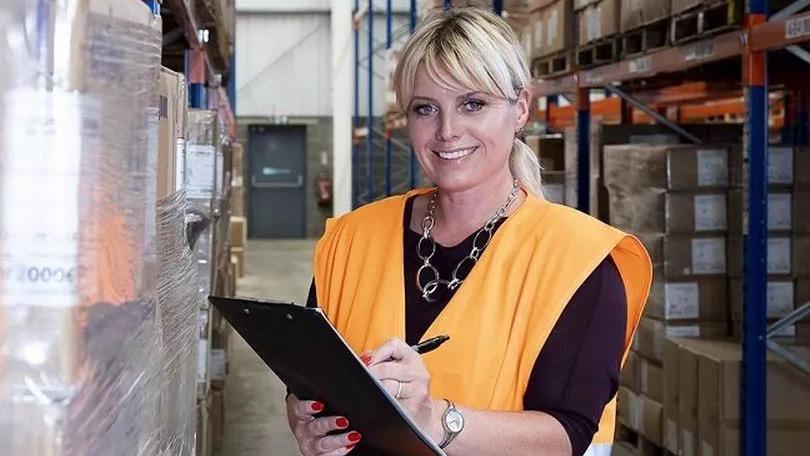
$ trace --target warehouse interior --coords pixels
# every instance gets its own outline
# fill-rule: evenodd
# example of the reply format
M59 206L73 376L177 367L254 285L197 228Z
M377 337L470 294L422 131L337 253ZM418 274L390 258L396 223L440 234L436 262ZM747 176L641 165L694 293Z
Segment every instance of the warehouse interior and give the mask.
M406 43L428 16L459 8L485 9L505 20L520 43L532 76L530 118L519 134L540 162L545 200L574 208L636 237L650 254L653 279L644 310L621 368L614 442L609 454L620 456L804 455L810 445L810 52L810 0L6 0L0 3L0 454L12 456L146 455L287 456L303 454L290 428L286 399L289 389L209 300L209 296L252 298L305 305L312 287L314 251L330 220L392 196L433 185L410 146L407 115L396 104L395 71Z

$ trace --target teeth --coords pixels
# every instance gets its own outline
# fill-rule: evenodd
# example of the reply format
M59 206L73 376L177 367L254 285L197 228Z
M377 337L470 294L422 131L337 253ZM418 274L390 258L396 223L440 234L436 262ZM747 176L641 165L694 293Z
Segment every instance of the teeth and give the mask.
M436 152L441 158L447 160L452 160L461 158L473 152L477 147L472 147L470 148L460 149L450 152Z

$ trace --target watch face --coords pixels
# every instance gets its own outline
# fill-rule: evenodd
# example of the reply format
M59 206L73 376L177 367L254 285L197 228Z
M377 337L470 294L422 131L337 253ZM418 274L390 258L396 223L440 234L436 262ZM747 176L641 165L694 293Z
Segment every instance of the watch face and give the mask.
M449 410L446 416L445 422L449 431L455 433L459 433L463 429L464 423L464 419L460 412L456 410Z

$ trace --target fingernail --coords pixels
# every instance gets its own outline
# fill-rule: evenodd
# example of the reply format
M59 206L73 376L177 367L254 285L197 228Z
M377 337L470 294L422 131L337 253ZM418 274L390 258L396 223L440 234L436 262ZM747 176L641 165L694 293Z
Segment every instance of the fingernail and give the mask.
M364 364L368 366L369 365L371 361L371 357L367 355L361 355L360 358L363 362Z
M348 440L353 443L355 443L359 442L361 438L361 434L355 431L354 431L348 434Z
M311 405L311 409L316 412L320 412L324 410L325 407L323 403L319 402L313 402Z
M348 419L344 418L345 417L341 417L336 420L336 426L342 429L348 427L349 423Z

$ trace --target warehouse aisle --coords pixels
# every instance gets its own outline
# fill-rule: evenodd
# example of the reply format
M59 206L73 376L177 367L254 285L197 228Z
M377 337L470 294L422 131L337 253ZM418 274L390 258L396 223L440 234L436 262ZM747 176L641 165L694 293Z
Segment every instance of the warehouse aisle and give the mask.
M260 359L236 333L231 334L232 353L225 391L225 424L223 456L287 456L298 455L297 445L289 432L285 414L283 384L275 378ZM246 275L238 281L237 294L241 296L251 296L304 303L311 279L311 258L314 240L280 240L276 241L249 241L245 253Z

